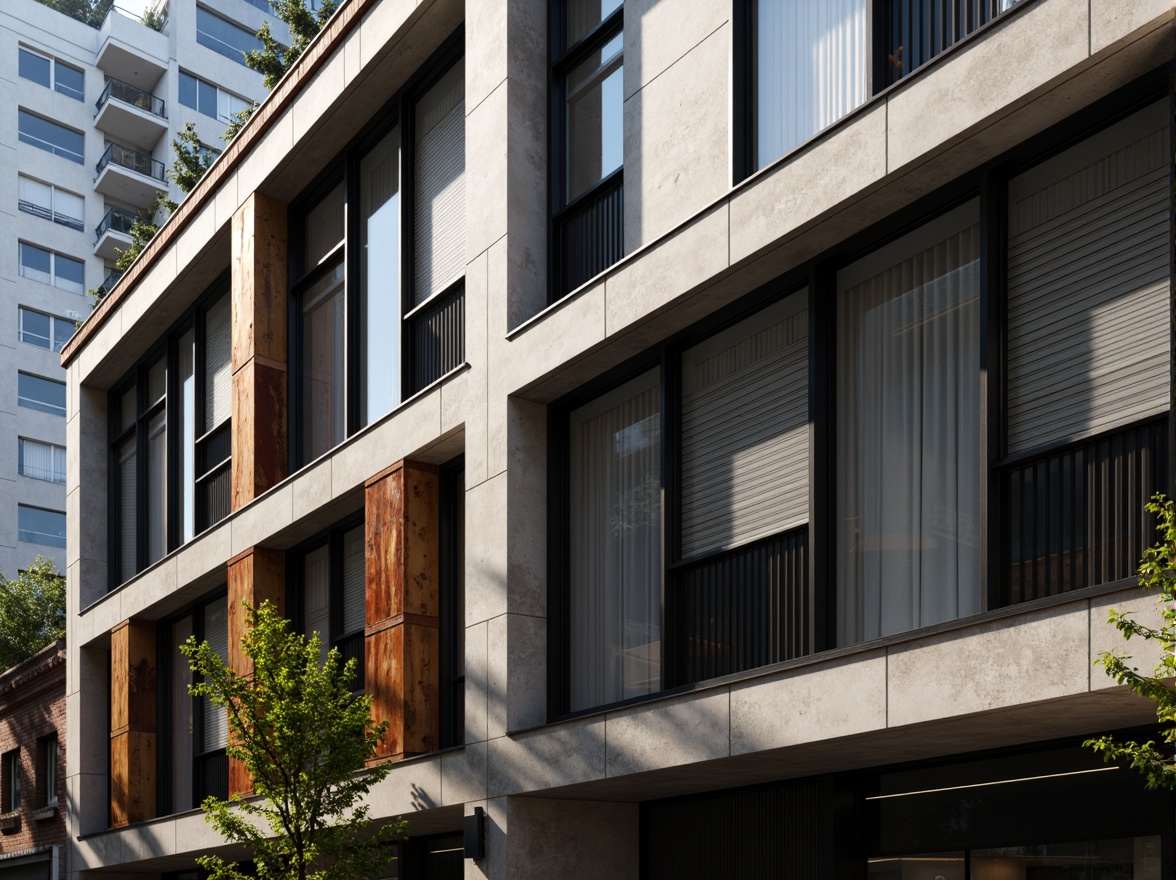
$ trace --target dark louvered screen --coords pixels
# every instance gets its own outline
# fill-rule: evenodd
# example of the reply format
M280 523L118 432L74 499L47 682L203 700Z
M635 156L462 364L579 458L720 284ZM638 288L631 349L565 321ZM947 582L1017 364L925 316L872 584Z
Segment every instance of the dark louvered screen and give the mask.
M885 7L886 71L888 85L896 82L945 50L1015 4L1018 0L888 0Z
M760 880L816 878L822 875L820 856L822 810L819 786L813 782L664 803L649 804L645 808L645 877L654 880L710 880L717 878L754 878Z
M618 173L614 178L598 187L557 217L554 225L557 287L553 292L555 300L576 288L620 260L624 253L624 230L623 223L624 205L623 176Z
M434 299L432 305L415 314L410 320L410 333L412 341L412 393L422 389L462 364L465 360L464 343L465 312L464 307L464 282Z
M364 630L360 631L339 639L334 646L339 650L342 663L354 658L357 662L356 677L352 684L352 690L359 692L364 691L365 639Z
M214 796L222 800L228 799L228 781L229 763L228 758L224 750L218 750L195 759L195 771L197 791L195 800L198 805L205 797Z
M1143 508L1154 492L1166 491L1168 476L1168 415L1164 415L1084 441L1069 444L1017 462L1003 470L1000 481L1005 532L1002 546L1007 574L1004 597L1006 605L1132 577L1144 550L1155 540L1154 519Z
M670 617L673 623L675 661L671 665L675 680L670 685L689 683L758 667L808 654L812 650L811 627L812 609L808 586L808 527L804 526L691 563L671 571Z

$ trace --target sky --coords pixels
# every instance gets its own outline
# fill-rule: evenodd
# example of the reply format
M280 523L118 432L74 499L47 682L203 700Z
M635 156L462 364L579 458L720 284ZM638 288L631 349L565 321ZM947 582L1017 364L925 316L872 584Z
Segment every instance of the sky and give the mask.
M140 16L150 1L151 0L116 0L115 5L121 10L136 16Z

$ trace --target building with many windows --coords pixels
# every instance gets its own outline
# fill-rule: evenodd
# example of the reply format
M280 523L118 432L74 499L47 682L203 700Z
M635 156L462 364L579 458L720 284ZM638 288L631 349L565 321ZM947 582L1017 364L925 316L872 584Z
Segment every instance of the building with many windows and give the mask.
M257 46L255 31L268 20L278 34L287 33L264 0L175 0L153 4L159 31L114 6L97 29L31 0L13 0L0 7L0 91L5 109L0 125L0 147L6 155L0 189L0 301L6 335L0 342L0 410L6 417L0 421L0 573L13 578L39 554L52 558L65 570L65 378L57 355L93 304L86 291L112 287L119 274L113 267L120 251L130 245L130 227L138 213L149 212L160 192L178 201L183 194L164 177L173 158L171 143L186 122L194 122L202 142L218 152L229 116L265 94L260 75L244 66L242 50Z
M855 0L787 5L765 0L349 0L62 353L67 372L70 677L68 700L71 876L195 877L194 856L227 849L194 808L207 793L250 792L250 779L226 758L224 717L186 695L191 676L176 647L191 633L229 654L241 634L240 602L276 601L295 627L359 660L376 715L392 723L378 755L396 766L370 797L375 817L408 816L411 841L389 850L389 877L767 877L890 880L1117 876L1154 880L1176 873L1173 802L1080 745L1108 730L1154 736L1152 707L1110 682L1091 661L1119 642L1105 620L1111 607L1152 613L1132 574L1153 533L1142 504L1156 490L1172 492L1171 341L1174 14L1169 0Z

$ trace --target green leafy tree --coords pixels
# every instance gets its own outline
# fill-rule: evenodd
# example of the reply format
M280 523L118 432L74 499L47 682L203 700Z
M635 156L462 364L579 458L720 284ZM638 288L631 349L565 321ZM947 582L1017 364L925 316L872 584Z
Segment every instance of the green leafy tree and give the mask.
M370 696L352 694L357 661L344 662L334 648L320 666L321 644L317 634L307 638L287 630L288 621L279 616L271 602L263 602L256 610L245 604L247 627L241 650L253 663L253 675L238 675L205 642L198 644L192 637L181 648L200 681L189 691L227 710L229 727L228 756L241 761L251 775L257 798L243 799L235 795L225 802L210 796L201 804L207 819L227 840L249 847L259 876L289 880L363 880L377 876L388 864L387 842L404 836L406 824L403 818L373 830L363 798L392 768L386 762L364 770L365 763L375 756L378 740L387 730L388 722L373 723ZM211 874L211 880L243 880L247 875L217 856L202 856L196 861Z
M95 28L100 27L106 15L113 4L113 0L37 0L43 5L55 10Z
M1117 683L1154 702L1161 727L1160 740L1167 745L1166 750L1151 740L1142 743L1134 741L1119 742L1109 735L1091 739L1084 744L1101 754L1105 761L1121 761L1143 774L1148 788L1176 788L1176 767L1172 747L1176 740L1176 692L1170 682L1176 677L1176 534L1176 509L1171 501L1157 494L1147 506L1147 510L1158 517L1159 542L1146 550L1138 571L1139 584L1146 589L1158 591L1158 601L1162 622L1158 628L1148 626L1134 619L1131 613L1111 610L1109 620L1127 640L1138 638L1161 647L1162 655L1151 674L1146 674L1131 665L1132 656L1121 651L1103 652L1096 661Z
M51 560L38 556L32 564L12 581L0 575L0 670L5 670L32 656L51 642L64 637L66 630L65 611L66 583Z
M245 53L245 64L263 75L263 84L267 90L272 90L295 63L334 12L338 4L333 0L324 0L316 12L307 7L305 0L269 0L276 17L287 25L293 39L290 46L285 46L273 37L267 21L256 34L263 48ZM222 137L226 141L232 140L259 106L255 103L236 114Z

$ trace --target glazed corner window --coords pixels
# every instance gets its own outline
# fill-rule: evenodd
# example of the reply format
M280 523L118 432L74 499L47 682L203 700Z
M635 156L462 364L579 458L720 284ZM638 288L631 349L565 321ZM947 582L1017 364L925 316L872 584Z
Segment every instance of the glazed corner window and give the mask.
M79 101L84 100L84 74L81 70L20 46L18 64L19 76L37 83Z
M21 775L20 752L18 748L0 755L0 784L3 788L0 810L5 813L16 811L21 807Z
M552 164L553 296L556 300L619 260L624 254L623 208L623 9L620 0L561 0L554 8L552 79L558 91L557 153Z
M83 230L84 208L84 200L82 196L63 190L53 185L20 175L18 185L18 206L19 210L79 231Z
M321 641L323 660L330 648L337 648L345 661L354 657L358 663L358 676L352 687L358 691L364 688L365 574L365 528L362 521L346 527L333 530L295 558L295 580L303 633L317 633Z
M291 422L295 462L305 465L464 362L465 166L464 60L457 60L391 112L398 124L364 139L341 163L344 172L306 199L306 207L294 213L293 229L300 242L300 273L292 288L292 311L295 316L294 351L297 411ZM411 212L402 196L407 185L413 193ZM411 143L404 143L404 132L412 132Z
M68 292L83 295L85 290L83 262L24 242L19 242L19 273L23 277L59 288Z
M46 379L22 372L18 372L18 406L64 417L66 413L66 391L64 383Z
M147 361L136 368L111 396L111 466L115 474L115 496L112 506L113 549L112 586L123 582L230 513L231 451L231 398L230 299L223 294L206 307L197 308Z
M58 738L55 733L42 738L38 742L38 763L39 785L43 805L48 806L56 805L58 801L58 761L59 757Z
M18 541L63 549L66 547L66 517L64 512L50 510L24 505L18 505Z
M84 163L84 135L80 132L65 127L24 110L20 109L18 113L18 140L80 164Z

